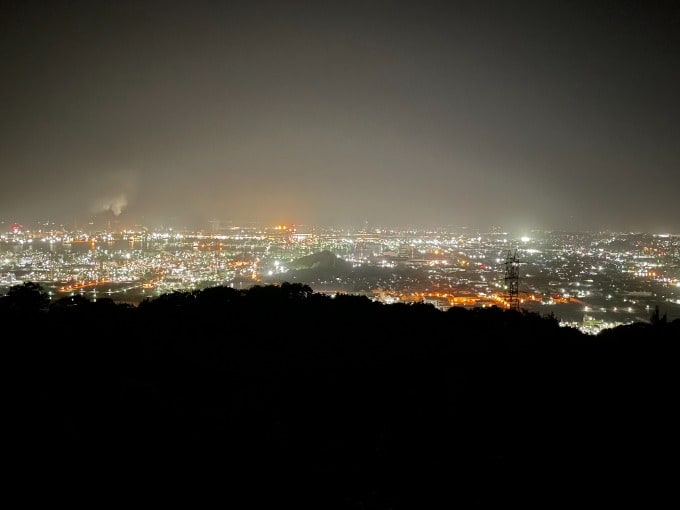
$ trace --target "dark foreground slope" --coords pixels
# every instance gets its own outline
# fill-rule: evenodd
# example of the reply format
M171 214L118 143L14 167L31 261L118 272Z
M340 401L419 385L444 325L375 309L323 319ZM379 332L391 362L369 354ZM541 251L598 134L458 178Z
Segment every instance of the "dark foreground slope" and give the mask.
M240 291L219 287L192 293L173 293L131 308L108 301L62 300L48 307L37 288L26 288L0 300L0 318L17 332L4 338L12 400L18 404L9 415L12 475L27 502L37 498L98 504L112 501L161 504L185 501L195 506L205 499L228 507L405 508L615 505L629 503L652 505L673 493L672 465L677 457L677 359L680 321L633 325L591 338L536 314L488 309L439 311L428 305L382 305L361 297L317 295L303 285L282 284Z

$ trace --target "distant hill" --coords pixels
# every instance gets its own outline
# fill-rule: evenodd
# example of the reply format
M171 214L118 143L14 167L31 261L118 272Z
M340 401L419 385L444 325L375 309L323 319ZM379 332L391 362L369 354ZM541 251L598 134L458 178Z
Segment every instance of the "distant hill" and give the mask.
M303 282L314 287L339 289L345 292L367 292L371 289L380 288L388 281L403 281L416 286L420 283L425 287L430 283L425 272L420 270L404 266L393 268L386 268L369 265L364 265L356 267L329 251L323 251L296 259L288 263L289 270L287 272L263 276L263 284L270 284L288 282Z
M327 249L323 251L298 258L289 263L289 268L296 270L306 270L327 271L335 273L351 271L351 264L338 257Z
M288 282L304 282L315 286L319 284L326 285L332 282L337 283L338 279L345 279L352 274L352 265L329 251L323 251L295 259L287 264L288 268L288 272L263 276L263 283L268 284Z

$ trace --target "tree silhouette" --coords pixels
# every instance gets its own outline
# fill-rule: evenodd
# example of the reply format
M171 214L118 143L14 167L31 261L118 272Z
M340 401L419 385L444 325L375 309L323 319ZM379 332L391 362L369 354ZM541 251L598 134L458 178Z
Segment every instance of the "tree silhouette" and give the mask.
M22 460L31 467L54 458L50 475L58 480L63 458L82 458L83 469L102 477L118 463L129 470L176 474L182 487L191 475L209 477L235 507L239 482L252 482L258 494L271 494L279 504L312 503L315 508L373 508L377 510L452 507L577 503L587 497L620 504L635 490L652 498L637 475L641 469L659 476L665 455L675 455L674 383L680 320L668 321L655 309L656 323L614 328L594 337L560 325L555 316L497 308L452 308L445 312L424 303L387 305L363 296L340 294L333 298L301 284L283 284L239 290L223 287L167 294L134 307L76 296L59 299L48 308L40 285L21 284L0 300L3 309L40 311L41 321L24 321L37 334L8 336L4 343L20 366L13 384L18 398L26 402L19 431L12 441L22 445ZM573 477L584 473L599 481L602 473L613 473L631 491L617 494L611 484L588 490ZM285 492L271 490L279 480Z
M650 318L650 320L651 324L656 325L662 325L667 323L667 315L665 312L662 317L660 314L660 310L659 305L656 305L652 314Z
M12 286L3 300L3 305L9 312L26 314L47 311L50 303L50 298L41 285L30 281L18 285Z

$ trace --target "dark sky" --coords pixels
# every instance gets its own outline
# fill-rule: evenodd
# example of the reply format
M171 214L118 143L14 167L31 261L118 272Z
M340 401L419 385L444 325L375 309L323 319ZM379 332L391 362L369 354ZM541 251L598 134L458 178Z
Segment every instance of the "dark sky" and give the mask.
M680 2L469 1L357 2L56 1L3 2L0 13L1 101L0 129L0 220L28 223L41 218L72 223L93 216L133 224L206 227L209 220L284 222L311 225L471 226L522 229L680 231Z

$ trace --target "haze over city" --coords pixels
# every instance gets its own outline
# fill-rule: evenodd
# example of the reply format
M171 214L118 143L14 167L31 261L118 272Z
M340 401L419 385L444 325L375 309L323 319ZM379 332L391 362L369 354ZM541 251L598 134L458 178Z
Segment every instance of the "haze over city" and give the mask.
M0 54L3 64L0 158L0 220L7 224L47 220L74 224L95 217L125 226L139 224L202 228L212 221L337 225L466 226L485 228L680 232L677 196L680 189L680 64L680 8L678 2L521 2L325 2L279 1L17 2L0 7Z

